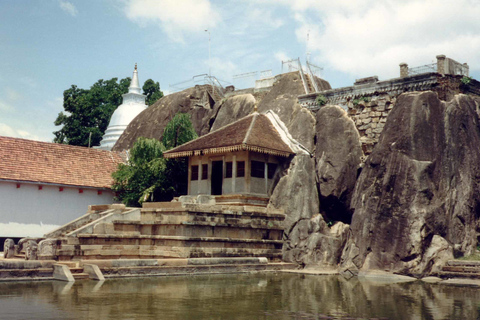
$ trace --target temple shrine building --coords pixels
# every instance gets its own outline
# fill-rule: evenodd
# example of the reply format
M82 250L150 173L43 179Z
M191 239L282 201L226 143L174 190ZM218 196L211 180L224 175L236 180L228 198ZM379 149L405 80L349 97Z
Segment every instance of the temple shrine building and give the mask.
M272 111L262 115L255 111L251 114L239 120L203 136L163 153L165 158L173 158L188 157L188 196L205 195L221 195L236 194L270 196L282 164L291 156L296 153L294 143L298 144L290 136L284 125Z

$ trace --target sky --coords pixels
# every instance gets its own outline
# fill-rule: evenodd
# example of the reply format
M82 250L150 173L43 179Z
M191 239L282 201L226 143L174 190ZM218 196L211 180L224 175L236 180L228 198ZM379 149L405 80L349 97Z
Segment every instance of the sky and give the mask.
M0 135L45 141L53 141L53 131L60 129L53 124L59 112L63 111L63 92L73 85L87 89L100 79L131 77L136 62L141 84L149 78L159 82L162 90L167 94L190 85L194 76L209 73L221 80L223 85L233 85L237 88L253 87L261 72L270 69L273 75L288 71L288 66L281 62L299 58L304 65L307 55L312 64L322 68L319 74L335 88L352 85L355 79L377 75L381 80L399 77L399 63L406 62L411 67L434 63L436 55L443 54L459 62L469 64L471 77L480 78L480 1L474 0L245 0L0 0ZM248 77L239 78L234 76L254 72Z

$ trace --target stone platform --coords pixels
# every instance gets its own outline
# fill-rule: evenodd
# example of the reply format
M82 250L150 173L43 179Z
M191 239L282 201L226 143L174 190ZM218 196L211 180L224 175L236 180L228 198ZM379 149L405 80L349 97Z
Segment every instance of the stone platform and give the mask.
M171 276L222 273L264 272L296 269L296 264L281 262L270 262L265 258L246 257L248 258L202 258L180 259L147 259L83 260L72 262L60 262L52 260L36 261L28 261L16 259L10 260L0 259L0 282L22 281L59 280L72 282L78 280L103 280L111 278L134 277Z
M281 256L284 214L279 211L273 211L257 205L219 205L173 202L164 203L146 203L142 209L125 209L121 212L111 212L107 214L98 214L99 218L95 220L84 219L87 223L83 225L77 223L74 229L70 226L63 227L67 232L56 237L55 260L62 261L72 261L86 259L141 259L174 258L229 257L265 257L271 260L280 260ZM40 253L39 258L43 258Z
M22 239L18 244L13 246L13 240L9 242L10 248L6 248L8 259L0 259L0 279L56 279L68 281L89 278L104 278L120 276L152 276L156 275L259 271L295 267L295 265L282 263L283 229L285 216L281 210L267 210L266 205L268 198L248 195L182 197L173 202L145 203L143 208L127 208L123 205L90 206L87 214L51 232L41 239Z
M449 260L446 265L442 267L441 271L434 273L433 275L437 276L443 279L456 278L460 278L475 279L480 280L480 261L456 260Z

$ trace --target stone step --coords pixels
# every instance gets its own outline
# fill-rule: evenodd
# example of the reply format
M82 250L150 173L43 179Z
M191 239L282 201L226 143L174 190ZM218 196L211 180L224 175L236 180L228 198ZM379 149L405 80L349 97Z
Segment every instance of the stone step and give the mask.
M480 267L480 261L472 260L449 260L446 265L449 266L467 266L476 267Z
M52 277L53 272L53 268L36 268L34 269L0 269L0 281L1 281L6 278L35 278Z
M150 276L164 276L200 274L225 273L238 273L260 271L264 271L269 270L269 265L265 264L218 264L216 265L189 265L183 266L139 267L102 268L102 272L106 278Z
M168 224L178 224L182 222L210 222L219 224L240 225L254 225L259 226L272 227L272 223L279 226L283 226L283 222L286 216L283 213L269 212L265 209L261 208L242 206L212 206L207 208L198 206L193 208L188 207L196 205L187 205L187 207L171 208L142 208L141 215L141 221L153 221Z
M69 268L72 274L79 274L84 272L84 269L80 267L71 267Z
M138 235L104 234L82 234L77 237L80 245L139 245L162 246L174 246L197 247L220 247L253 248L276 248L281 249L283 242L282 240L256 239L241 239L225 237L199 237L177 236L151 235ZM62 244L62 248L67 246Z
M243 224L235 223L220 223L201 221L183 221L177 224L160 223L152 221L142 221L141 223L130 221L114 221L114 231L123 234L131 234L177 236L192 237L213 237L243 239L254 239L281 240L283 232L283 223L257 224L251 222Z
M468 266L444 266L442 269L442 271L448 272L452 272L471 273L480 273L480 266L476 267Z
M86 245L81 247L81 257L84 259L105 259L132 258L139 259L162 258L190 258L213 257L266 257L270 259L277 259L281 258L281 250L269 248L237 248L211 247L155 246L130 246Z
M85 273L72 273L73 278L76 280L80 280L89 279L89 274Z
M465 278L476 279L480 279L480 272L457 272L439 271L441 272L437 272L435 275L441 278Z

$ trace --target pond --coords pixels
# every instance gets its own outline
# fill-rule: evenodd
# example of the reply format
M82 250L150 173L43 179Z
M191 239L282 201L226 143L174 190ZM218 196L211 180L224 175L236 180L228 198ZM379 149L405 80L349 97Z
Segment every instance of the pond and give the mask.
M355 278L347 280L339 276L304 275L283 273L254 273L250 274L227 274L219 275L119 279L100 282L86 280L69 283L56 281L34 282L0 283L0 319L197 319L266 319L271 320L296 319L480 319L480 289L418 282L390 284L379 283Z

